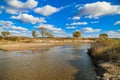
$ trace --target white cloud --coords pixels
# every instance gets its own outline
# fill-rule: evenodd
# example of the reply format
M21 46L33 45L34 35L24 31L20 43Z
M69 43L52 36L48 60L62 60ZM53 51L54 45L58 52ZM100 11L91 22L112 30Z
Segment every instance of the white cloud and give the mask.
M120 24L120 20L118 21L117 21L113 24L115 25L119 25Z
M77 27L73 26L70 26L66 27L66 29L75 29Z
M3 30L2 27L0 27L0 34Z
M21 31L13 30L8 31L10 32L12 36L23 36L28 37L32 37L31 32L32 31L27 30L29 31Z
M20 32L15 30L8 31L12 34L20 34Z
M99 33L94 33L96 34L92 33L84 33L82 36L85 38L98 38L99 37Z
M27 31L29 29L19 26L15 26L14 27L13 22L9 21L4 21L0 20L0 25L3 30L14 30Z
M22 9L29 8L31 9L37 6L38 4L38 2L34 0L27 0L26 2L22 2L19 0L6 0L6 3L10 6L14 8L24 8Z
M38 28L43 27L49 29L47 30L56 31L62 31L62 29L61 28L57 28L53 25L49 24L40 24L38 27Z
M112 5L111 3L103 1L104 2L98 2L100 1L97 2L85 4L82 8L79 9L79 16L85 15L89 15L86 17L91 18L97 18L101 16L107 15L111 15L120 14L120 5Z
M79 16L75 16L71 19L74 20L80 20L80 17Z
M17 16L13 16L10 18L14 19L19 20L26 23L30 23L34 24L38 22L46 22L44 18L38 18L28 14L21 14Z
M6 12L10 14L18 14L18 10L11 8L6 8Z
M1 15L3 8L4 10L4 6L0 6L0 13Z
M25 31L29 30L20 26L12 26L9 28L12 28L14 30L19 30Z
M90 27L86 27L81 30L84 32L100 32L102 30L100 29L94 29Z
M34 12L44 15L45 16L53 15L52 14L59 11L60 9L61 8L57 8L50 5L46 5L46 6L40 8L36 8L35 7Z
M89 23L85 22L74 22L69 25L75 26L76 24L76 26L79 25L87 25Z
M27 8L30 8L31 9L37 6L38 4L38 2L34 0L29 0L23 5Z
M38 5L38 2L34 0L28 0L25 2L23 2L19 0L5 0L5 2L9 5L5 7L7 13L14 14L18 14L20 12L24 12L22 11L26 12L28 9L32 9Z
M110 35L116 35L118 33L114 31L108 31L107 34Z
M10 26L13 24L11 21L4 21L0 20L0 25L3 26L7 26L5 27Z
M119 30L117 31L109 31L106 33L110 36L108 37L115 38L120 38L120 35Z

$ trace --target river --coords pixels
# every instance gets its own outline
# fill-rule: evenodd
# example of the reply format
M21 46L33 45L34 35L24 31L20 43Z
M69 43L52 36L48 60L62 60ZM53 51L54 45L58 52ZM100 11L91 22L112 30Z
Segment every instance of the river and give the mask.
M49 48L42 48L35 50L14 51L0 51L0 80L95 80L96 74L93 66L91 62L91 60L87 53L87 49L91 46L89 45L91 44L85 43L77 45L57 46Z

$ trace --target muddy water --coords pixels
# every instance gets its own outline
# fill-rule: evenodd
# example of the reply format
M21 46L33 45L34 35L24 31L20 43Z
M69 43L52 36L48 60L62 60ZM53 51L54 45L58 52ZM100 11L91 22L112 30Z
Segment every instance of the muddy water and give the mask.
M90 46L90 44L79 44L81 45L77 45L59 46L55 46L57 47L39 49L34 51L30 50L18 51L0 51L0 80L95 80L96 74L93 67L91 63L90 57L88 56L86 52L87 52L87 48L91 47Z

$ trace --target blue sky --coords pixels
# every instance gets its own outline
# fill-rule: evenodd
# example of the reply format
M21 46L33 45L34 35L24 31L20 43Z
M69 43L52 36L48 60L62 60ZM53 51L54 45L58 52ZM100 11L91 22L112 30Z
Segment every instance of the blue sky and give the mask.
M4 31L8 31L11 32L11 35L17 35L22 36L31 37L31 32L32 30L36 30L39 35L39 29L37 28L44 27L46 28L50 31L56 36L54 37L72 37L72 33L77 30L81 31L82 33L82 37L97 37L102 33L107 33L109 36L110 37L120 38L120 1L118 0L0 0L0 32Z

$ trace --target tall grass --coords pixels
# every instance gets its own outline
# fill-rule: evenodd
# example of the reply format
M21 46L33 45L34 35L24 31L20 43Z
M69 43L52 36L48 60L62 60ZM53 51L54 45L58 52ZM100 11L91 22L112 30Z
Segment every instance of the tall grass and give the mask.
M119 40L115 39L97 39L96 41L88 51L91 56L95 58L94 59L98 60L96 61L100 60L109 61L113 61L120 60L120 40L118 39Z

